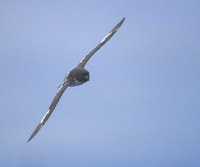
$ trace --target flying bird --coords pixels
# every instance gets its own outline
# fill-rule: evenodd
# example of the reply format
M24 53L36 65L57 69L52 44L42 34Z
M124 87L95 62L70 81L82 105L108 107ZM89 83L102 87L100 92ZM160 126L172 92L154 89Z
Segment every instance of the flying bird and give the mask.
M88 81L89 81L89 72L84 68L89 59L91 58L93 54L97 51L114 35L118 30L123 23L125 19L125 17L109 32L97 46L84 57L78 65L67 74L62 83L59 87L59 89L50 106L47 113L44 116L34 131L31 135L27 142L29 142L38 132L46 122L47 121L54 110L59 100L66 89L67 87L71 87L80 85Z

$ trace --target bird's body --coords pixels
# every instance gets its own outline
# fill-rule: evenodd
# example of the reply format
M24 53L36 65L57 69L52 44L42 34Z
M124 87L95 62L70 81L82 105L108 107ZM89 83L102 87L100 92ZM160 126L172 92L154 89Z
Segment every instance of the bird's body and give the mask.
M67 74L63 82L59 87L59 90L53 100L48 110L48 111L42 119L28 140L28 142L32 139L46 122L54 110L59 100L66 89L67 87L71 87L80 85L88 81L89 81L89 73L84 67L87 62L97 50L99 50L111 37L115 34L122 24L124 22L125 18L123 18L111 31L90 53L84 57L78 65Z
M86 69L79 67L77 67L72 70L70 72L66 77L64 81L65 82L69 81L67 80L72 80L69 86L71 87L80 85L88 81L89 81L89 73Z

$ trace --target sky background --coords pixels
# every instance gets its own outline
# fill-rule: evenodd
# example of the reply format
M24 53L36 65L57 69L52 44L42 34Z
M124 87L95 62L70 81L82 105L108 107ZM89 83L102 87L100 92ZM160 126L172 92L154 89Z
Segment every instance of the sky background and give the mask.
M46 0L42 1L36 0L0 0L0 102L1 106L0 131L0 166L5 167L68 167L194 167L200 167L200 47L200 1L196 0L115 0L88 1ZM53 114L39 133L29 143L25 143L46 112L66 74L80 62L82 58L100 42L107 34L123 17L127 17L125 22L116 34L91 58L85 68L90 71L90 81L80 86L67 89L58 104Z

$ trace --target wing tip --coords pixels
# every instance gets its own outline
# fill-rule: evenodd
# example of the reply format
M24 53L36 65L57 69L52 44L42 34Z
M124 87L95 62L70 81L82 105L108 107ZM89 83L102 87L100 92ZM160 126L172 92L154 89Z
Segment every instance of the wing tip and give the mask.
M123 19L119 22L118 26L119 25L120 28L123 23L125 19L125 17L123 17Z
M29 138L27 141L27 144L31 139L33 138Z
M36 128L27 141L27 143L37 134L42 127L43 126L41 122L40 122Z
M125 19L125 17L123 17L123 19L113 28L112 32L117 32L119 28L120 28L123 23Z

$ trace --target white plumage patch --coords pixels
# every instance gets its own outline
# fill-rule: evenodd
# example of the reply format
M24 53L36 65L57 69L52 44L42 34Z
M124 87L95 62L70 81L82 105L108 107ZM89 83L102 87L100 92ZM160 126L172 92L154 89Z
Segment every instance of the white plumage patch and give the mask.
M105 40L112 32L111 32L99 43L103 43Z
M74 78L74 82L73 80L69 86L71 86L69 87L76 86L83 84L85 82L81 82L75 79Z
M49 109L48 111L44 116L41 121L41 124L43 124L44 120L49 113L50 111Z

